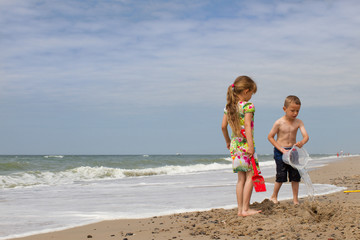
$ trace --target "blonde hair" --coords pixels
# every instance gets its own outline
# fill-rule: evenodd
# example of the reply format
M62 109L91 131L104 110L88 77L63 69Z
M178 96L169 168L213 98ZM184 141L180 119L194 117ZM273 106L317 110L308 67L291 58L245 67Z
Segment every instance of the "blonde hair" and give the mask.
M297 105L301 105L301 101L300 100L297 96L292 95L288 95L290 96L287 96L284 102L284 107L288 108L287 107L292 103L295 103Z
M255 94L257 90L257 86L256 84L250 77L246 76L240 76L235 79L235 80L233 84L228 87L227 96L227 102L226 106L228 122L235 136L241 136L240 115L239 117L238 100L239 102L238 96L242 91L247 90L251 91Z

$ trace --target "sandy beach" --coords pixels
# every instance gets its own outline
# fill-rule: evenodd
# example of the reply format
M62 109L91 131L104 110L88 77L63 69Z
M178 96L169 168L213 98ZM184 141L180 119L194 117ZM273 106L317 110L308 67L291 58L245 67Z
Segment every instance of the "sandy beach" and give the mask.
M106 221L60 231L30 236L16 239L27 240L74 240L90 239L95 240L118 239L153 239L157 240L168 239L272 239L333 239L360 239L360 192L348 193L341 192L315 197L315 201L310 201L306 198L300 199L300 205L294 206L291 201L282 201L278 204L274 204L266 199L262 202L252 204L252 208L260 209L263 213L248 217L237 217L237 209L214 209L210 211L185 213L141 219L121 220ZM347 157L314 170L309 173L313 183L331 184L353 190L360 190L360 157ZM272 177L266 182L275 182ZM235 193L235 181L234 183L234 195ZM267 190L272 192L272 188Z

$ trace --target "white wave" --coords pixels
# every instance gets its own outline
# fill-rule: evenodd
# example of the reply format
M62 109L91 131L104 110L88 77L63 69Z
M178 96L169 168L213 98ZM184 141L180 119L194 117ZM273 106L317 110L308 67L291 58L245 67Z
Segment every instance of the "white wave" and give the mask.
M165 174L169 175L184 174L207 171L226 169L232 166L225 164L213 163L211 164L200 164L184 166L176 166L178 165L170 166L166 166L155 168L139 169L135 169L123 170L124 175L128 177L140 176L161 175Z
M4 176L0 176L0 188L7 188L28 187L40 185L54 185L71 184L76 182L101 180L118 179L129 177L142 177L156 175L166 175L189 174L201 172L226 169L230 169L231 165L225 164L214 163L212 164L200 164L185 166L166 166L154 168L140 169L126 169L103 167L81 167L59 172L48 172L50 171L42 172L28 172L16 173Z
M44 158L64 158L64 156L62 155L48 155L44 156Z
M101 179L112 178L120 178L125 176L120 169L111 168L103 167L79 167L70 170L59 172L48 172L50 171L42 172L37 171L35 172L29 172L17 173L5 176L0 176L0 188L5 188L26 187L38 185L54 185L69 184L73 183L77 181L85 181Z
M269 161L261 161L259 162L260 168L263 167L271 167L275 165L275 161L273 160ZM231 157L227 157L223 159L230 162L232 162L232 161Z
M263 167L271 167L275 166L275 161L273 160L271 161L269 161L259 162L260 168Z

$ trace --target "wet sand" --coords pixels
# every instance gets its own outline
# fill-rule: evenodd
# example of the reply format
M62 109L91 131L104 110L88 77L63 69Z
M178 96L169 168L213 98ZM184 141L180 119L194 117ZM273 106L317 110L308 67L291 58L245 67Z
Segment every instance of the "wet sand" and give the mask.
M291 201L281 201L277 205L266 199L260 203L252 203L252 208L260 209L263 213L247 217L237 217L237 209L214 209L210 211L183 213L142 219L120 220L106 221L56 232L35 235L16 239L27 240L104 240L108 239L115 240L141 240L145 239L164 240L174 239L178 240L195 239L271 239L275 240L282 239L324 239L328 240L347 239L360 239L360 192L348 193L341 192L320 196L316 196L314 201L310 201L306 198L300 199L300 205L294 206ZM341 160L309 172L313 183L332 184L352 190L360 190L360 157L346 157ZM269 182L274 182L273 178L265 180ZM271 193L273 189L267 189Z

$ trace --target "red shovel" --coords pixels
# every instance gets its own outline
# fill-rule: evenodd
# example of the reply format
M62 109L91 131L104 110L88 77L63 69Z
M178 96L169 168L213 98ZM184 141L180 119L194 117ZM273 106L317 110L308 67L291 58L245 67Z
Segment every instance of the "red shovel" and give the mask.
M254 172L254 175L252 177L253 184L256 192L264 192L266 191L266 187L264 178L260 175L258 173L254 157L252 155L251 160ZM246 138L245 131L243 128L241 131L242 136L243 134L244 138Z

